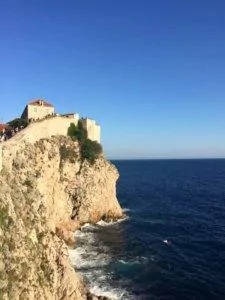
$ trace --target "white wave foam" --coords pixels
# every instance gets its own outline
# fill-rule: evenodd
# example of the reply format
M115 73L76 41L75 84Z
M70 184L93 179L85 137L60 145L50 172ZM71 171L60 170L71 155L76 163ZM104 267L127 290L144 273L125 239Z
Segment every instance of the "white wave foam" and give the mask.
M110 285L112 282L112 274L107 270L107 266L111 263L112 259L110 255L110 250L107 246L100 243L96 241L96 230L100 229L100 227L111 226L124 221L126 218L117 221L108 223L101 220L95 225L88 223L84 225L81 229L76 231L75 234L77 242L77 248L69 250L69 254L71 262L76 269L83 275L88 286L91 292L96 295L101 296L105 296L113 300L120 300L131 299L126 290L121 289L113 287Z
M75 233L75 237L80 237L81 238L85 237L86 234L87 233L80 230L76 230Z
M105 226L112 226L125 221L129 219L129 217L127 216L123 218L116 221L104 222L106 221L100 220L98 223L97 221L97 225L104 227Z
M83 248L81 251L78 247L76 250L77 251L71 250L69 248L68 253L69 251L69 255L72 265L77 267L78 266L82 265L82 263L81 256L80 256L83 251Z
M92 285L90 288L91 293L92 293L98 296L104 296L109 298L113 300L116 300L129 299L126 291L122 290L118 288L112 288L107 286L103 287L101 287L97 285Z
M136 259L126 261L122 259L118 260L119 263L126 265L130 265L141 264L145 264L148 260L148 258L143 256L139 257L136 257Z
M86 223L80 228L82 229L86 228L87 229L92 229L96 228L95 225L94 225L90 223Z
M95 229L98 227L95 225L106 226L111 226L125 221L129 219L129 216L124 216L124 217L119 219L115 221L106 222L102 220L101 220L95 224L87 223L84 224L80 229L75 232L75 234L79 236L80 235L82 235L83 231L85 231L89 229ZM126 209L124 210L128 210L130 209Z
M98 244L97 246L92 243L96 240L94 240L94 234L89 232L86 234L81 236L86 240L86 241L85 245L69 250L69 253L70 259L75 268L79 269L86 269L90 268L90 269L102 267L106 265L110 262L110 257L107 253L109 249L105 246L100 249L104 252L99 252Z
M102 220L101 219L98 223L97 221L97 225L102 226L109 226L117 223L115 222L106 222Z
M128 208L123 208L123 210L121 210L125 213L126 212L132 211Z
M122 260L118 260L119 262L123 264L127 264L128 262L121 259Z
M85 241L87 246L90 245L94 244L95 242L95 234L93 232L78 230L75 233L75 238L77 243L79 244L79 242Z

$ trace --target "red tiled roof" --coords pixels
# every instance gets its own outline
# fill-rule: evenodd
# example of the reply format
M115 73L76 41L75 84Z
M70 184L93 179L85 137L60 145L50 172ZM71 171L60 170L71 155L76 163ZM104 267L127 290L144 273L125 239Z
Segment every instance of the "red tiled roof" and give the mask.
M41 99L37 99L35 100L30 102L28 105L41 106L42 106L41 103L42 102L43 102L43 106L48 107L53 107L53 105Z
M1 130L6 129L10 127L6 124L0 124L0 131L3 131Z

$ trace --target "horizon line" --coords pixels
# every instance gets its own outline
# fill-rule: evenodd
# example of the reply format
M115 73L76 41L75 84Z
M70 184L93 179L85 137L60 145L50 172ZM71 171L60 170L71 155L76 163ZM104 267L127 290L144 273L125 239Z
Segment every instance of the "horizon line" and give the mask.
M109 160L212 160L216 159L221 160L225 159L225 157L194 157L174 158L164 157L166 158L137 158L133 157L135 158L106 158Z

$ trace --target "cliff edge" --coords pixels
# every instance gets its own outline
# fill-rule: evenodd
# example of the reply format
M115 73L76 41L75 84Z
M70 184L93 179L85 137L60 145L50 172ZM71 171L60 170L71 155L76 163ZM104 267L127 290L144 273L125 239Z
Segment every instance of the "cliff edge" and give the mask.
M115 185L119 175L115 167L102 156L93 163L81 159L79 142L65 136L56 136L33 139L26 139L24 133L2 144L2 169L0 175L0 260L0 299L85 299L89 299L87 295L88 292L82 279L74 270L69 260L67 244L73 243L74 230L86 222L96 222L102 219L117 219L122 217L122 210L116 198L116 189ZM35 126L26 129L27 136L32 135L31 130L35 130Z

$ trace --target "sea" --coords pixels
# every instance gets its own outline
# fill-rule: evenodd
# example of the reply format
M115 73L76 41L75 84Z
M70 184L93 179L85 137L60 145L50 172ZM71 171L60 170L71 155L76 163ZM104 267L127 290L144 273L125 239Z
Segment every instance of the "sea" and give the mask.
M121 174L117 184L117 197L127 216L124 220L108 224L102 221L95 225L87 224L76 233L77 244L75 249L70 250L70 256L75 269L82 274L91 291L98 295L107 296L112 299L182 299L225 299L225 159L199 159L194 160L123 160L113 161Z

